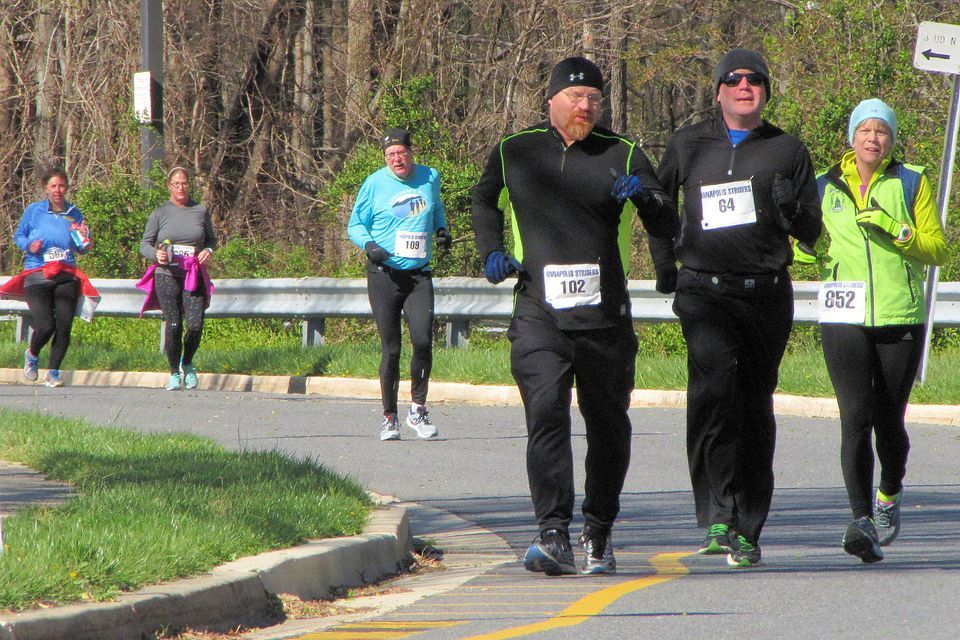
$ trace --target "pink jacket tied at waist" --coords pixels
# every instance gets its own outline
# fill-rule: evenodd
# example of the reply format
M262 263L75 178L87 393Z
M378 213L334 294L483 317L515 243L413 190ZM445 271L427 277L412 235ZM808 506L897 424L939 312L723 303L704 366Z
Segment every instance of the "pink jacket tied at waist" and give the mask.
M182 267L186 273L184 289L190 291L196 290L199 278L204 288L204 309L208 308L214 291L214 285L205 267L199 263L195 256L183 256L182 261ZM154 283L155 272L158 266L157 264L151 264L143 276L134 286L145 292L146 296L140 314L141 318L145 311L161 309L155 290Z

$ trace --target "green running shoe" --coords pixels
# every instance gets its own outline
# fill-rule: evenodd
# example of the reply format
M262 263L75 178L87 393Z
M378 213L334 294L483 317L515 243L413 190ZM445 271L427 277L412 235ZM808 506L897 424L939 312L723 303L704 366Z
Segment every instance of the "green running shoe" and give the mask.
M759 544L750 542L743 535L739 535L732 541L733 545L733 549L727 557L727 564L732 567L745 568L756 566L761 564L761 550Z
M698 554L709 555L714 555L727 554L731 553L733 549L731 545L730 529L727 524L715 524L711 525L702 545L698 550Z

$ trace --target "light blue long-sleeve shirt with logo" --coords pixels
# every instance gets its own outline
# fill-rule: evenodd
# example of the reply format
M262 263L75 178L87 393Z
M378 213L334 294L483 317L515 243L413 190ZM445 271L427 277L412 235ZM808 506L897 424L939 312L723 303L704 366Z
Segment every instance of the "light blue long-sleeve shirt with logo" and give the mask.
M413 173L405 180L398 179L388 167L384 167L367 177L359 191L350 218L347 229L350 240L363 250L368 242L373 241L392 255L384 264L397 269L410 270L422 268L429 264L432 253L432 238L437 229L446 228L445 211L440 195L440 175L435 169L415 163ZM405 257L404 254L424 253L423 257ZM421 249L418 243L426 241Z

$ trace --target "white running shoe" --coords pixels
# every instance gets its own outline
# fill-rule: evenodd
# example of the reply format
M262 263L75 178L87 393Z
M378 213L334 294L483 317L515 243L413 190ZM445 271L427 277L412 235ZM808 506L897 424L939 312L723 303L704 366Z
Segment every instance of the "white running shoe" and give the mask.
M415 430L419 438L424 439L432 439L438 436L437 428L431 423L426 407L421 405L416 405L416 409L412 408L406 419L407 425Z
M33 382L37 381L38 377L39 358L35 356L31 355L29 348L24 353L24 363L23 374L26 380Z

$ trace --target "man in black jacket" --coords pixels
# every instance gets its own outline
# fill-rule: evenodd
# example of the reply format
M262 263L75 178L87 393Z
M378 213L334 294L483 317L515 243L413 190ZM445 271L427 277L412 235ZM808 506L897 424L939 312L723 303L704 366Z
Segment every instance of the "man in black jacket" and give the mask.
M699 553L727 555L730 566L747 567L761 563L759 536L770 507L773 489L773 462L776 428L772 404L779 366L793 322L793 291L787 269L792 260L790 235L805 243L815 244L822 227L813 167L804 144L760 117L770 95L770 73L764 58L756 51L735 48L721 58L712 77L720 112L708 120L677 130L668 142L657 175L674 202L682 188L684 204L679 232L673 241L650 237L659 291L676 293L673 309L679 318L688 349L687 452L699 526L710 528Z
M629 463L631 427L627 412L633 387L637 341L632 324L626 278L633 207L650 233L668 238L675 234L678 222L646 157L631 141L596 125L601 111L603 80L600 70L589 60L573 56L554 66L548 91L549 120L505 137L493 148L485 171L473 192L472 222L488 280L497 283L518 272L514 313L508 333L511 344L511 368L524 402L528 434L527 470L539 531L538 540L528 548L524 561L526 569L553 575L577 572L567 530L573 517L574 490L570 408L573 381L586 427L587 444L583 544L585 554L581 573L611 573L616 570L610 532L620 508L619 498ZM514 256L507 255L503 237L504 217L501 196L505 190L513 216Z

